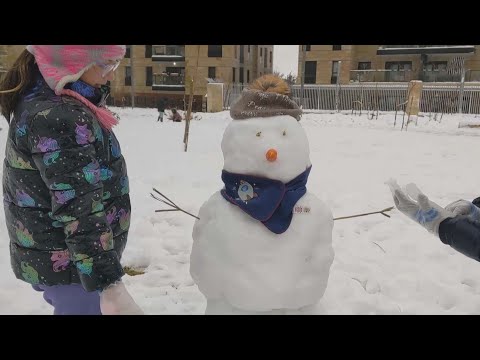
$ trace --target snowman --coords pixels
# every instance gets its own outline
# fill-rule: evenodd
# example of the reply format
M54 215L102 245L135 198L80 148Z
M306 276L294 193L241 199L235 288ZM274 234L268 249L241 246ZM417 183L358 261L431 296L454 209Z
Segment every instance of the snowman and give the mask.
M277 314L318 313L318 303L325 291L334 254L332 243L333 218L330 209L306 188L308 177L312 166L309 157L309 146L306 134L299 122L302 110L288 97L289 87L282 79L272 75L265 75L254 82L230 109L232 120L225 130L221 145L224 158L224 167L221 174L224 188L214 194L201 207L193 229L193 244L190 261L190 274L207 300L206 314Z

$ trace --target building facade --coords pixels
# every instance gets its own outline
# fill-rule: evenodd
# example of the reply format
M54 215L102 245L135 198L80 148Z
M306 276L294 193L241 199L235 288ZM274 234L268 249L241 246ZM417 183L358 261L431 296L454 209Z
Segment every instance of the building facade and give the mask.
M298 83L301 83L304 56L303 46L305 47L305 84L346 84L352 82L404 82L412 80L421 80L427 82L437 82L460 81L464 70L465 81L480 81L480 45L300 45L298 60Z
M111 83L111 93L110 104L120 106L130 106L133 97L136 107L155 107L159 98L165 98L169 106L184 108L190 93L193 77L195 81L193 90L194 100L194 110L199 111L206 108L207 82L222 82L228 85L235 83L248 83L260 76L273 71L273 45L127 45L127 53L120 66L115 73L115 78ZM0 45L0 72L9 68L26 45Z
M0 76L10 68L22 51L25 49L26 45L0 45Z

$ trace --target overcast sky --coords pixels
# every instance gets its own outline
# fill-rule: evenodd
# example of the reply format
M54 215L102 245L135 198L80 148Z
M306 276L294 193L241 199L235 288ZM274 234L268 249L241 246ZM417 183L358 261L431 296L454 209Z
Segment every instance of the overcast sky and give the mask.
M274 63L273 61L274 70L287 75L291 72L296 75L298 71L298 45L274 45Z

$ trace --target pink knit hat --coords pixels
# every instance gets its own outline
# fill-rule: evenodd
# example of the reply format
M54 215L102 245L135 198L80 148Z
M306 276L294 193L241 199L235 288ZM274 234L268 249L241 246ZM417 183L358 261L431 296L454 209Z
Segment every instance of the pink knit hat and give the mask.
M65 84L76 81L94 64L103 64L110 60L120 60L124 57L126 50L126 45L28 45L27 50L34 55L37 64L42 75L49 86L59 96Z
M58 95L67 95L75 98L80 101L94 112L102 126L109 130L114 126L118 124L118 120L108 109L98 107L90 102L78 93L63 87L68 83L77 81L93 64L104 64L110 60L120 61L124 57L126 50L126 45L28 45L27 50L34 56L39 69L46 82L53 91Z

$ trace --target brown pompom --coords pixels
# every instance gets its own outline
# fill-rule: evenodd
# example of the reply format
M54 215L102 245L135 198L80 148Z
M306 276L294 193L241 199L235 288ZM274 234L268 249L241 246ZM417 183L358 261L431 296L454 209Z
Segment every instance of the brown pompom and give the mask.
M289 95L290 89L288 85L284 80L279 77L272 74L267 74L255 80L249 87L250 90L255 90L259 91L266 92L276 93L284 95Z

